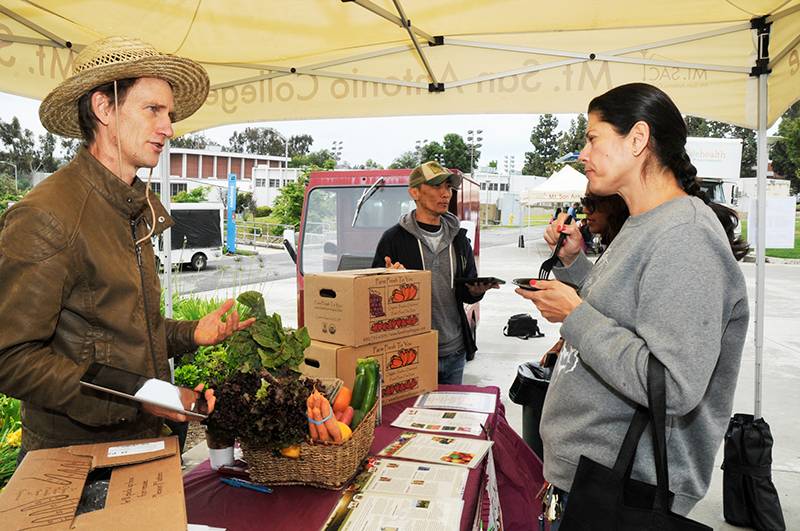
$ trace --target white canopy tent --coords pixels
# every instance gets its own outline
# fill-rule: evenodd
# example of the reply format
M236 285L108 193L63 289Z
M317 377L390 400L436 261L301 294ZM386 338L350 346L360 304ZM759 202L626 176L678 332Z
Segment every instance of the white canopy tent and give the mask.
M204 64L210 72L213 91L198 114L178 125L179 133L230 123L307 118L472 113L583 112L590 98L616 85L640 80L663 88L685 113L758 129L758 221L756 333L756 417L760 416L764 301L765 186L767 162L766 130L800 95L800 0L651 0L645 5L635 0L543 2L524 0L229 0L225 1L173 0L4 0L0 8L0 91L41 99L69 73L72 55L84 45L105 35L122 34L140 37L164 51L187 56Z
M565 165L559 170L553 173L547 180L523 194L522 200L523 204L528 205L539 203L549 203L578 202L585 194L588 181L586 177L571 166Z

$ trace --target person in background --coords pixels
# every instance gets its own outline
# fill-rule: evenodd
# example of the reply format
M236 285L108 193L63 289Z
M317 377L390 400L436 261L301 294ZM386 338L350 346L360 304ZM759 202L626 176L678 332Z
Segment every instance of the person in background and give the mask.
M467 319L464 304L479 302L489 288L499 288L498 284L470 282L458 283L455 279L473 279L478 276L471 244L457 217L448 211L453 191L459 188L462 178L430 160L415 168L409 178L409 194L416 203L416 209L401 217L399 223L385 231L378 244L372 263L373 267L405 268L431 271L432 295L432 328L438 331L438 383L443 384L461 384L466 360L472 358L477 350L473 330Z
M558 218L562 212L562 211L561 207L556 207L556 208L552 217L550 221L552 222L558 219Z
M210 86L204 67L190 60L161 53L143 41L112 36L86 46L74 59L73 75L62 82L42 102L39 115L45 128L54 134L84 139L74 159L40 184L0 217L0 391L21 400L23 433L20 457L30 450L80 444L159 437L164 419L185 421L185 415L84 389L78 381L92 362L99 362L152 378L170 381L169 357L220 342L234 332L250 325L252 320L240 322L235 311L223 318L233 305L232 299L198 321L177 322L160 315L160 287L151 238L173 224L171 217L136 174L138 168L155 168L167 140L173 136L172 123L190 116L204 103ZM181 389L180 394L185 410L199 398L198 390ZM214 407L213 391L205 391L210 411Z
M560 221L547 227L544 240L553 248L561 232L568 236L559 254L563 266L553 268L557 281L535 281L539 291L516 290L520 295L532 301L547 320L562 323L560 331L566 343L558 359L543 408L544 475L566 510L578 461L582 455L611 468L637 405L647 405L647 364L651 352L665 366L668 434L669 488L675 493L671 510L685 516L706 493L731 410L748 322L748 303L745 281L736 260L742 256L741 243L727 236L736 214L718 217L719 205L710 208L697 183L696 172L685 149L687 127L679 110L663 91L645 83L622 84L589 102L587 142L580 154L593 195L621 195L631 215L609 248L594 265L584 256L578 228ZM634 479L656 484L650 430L642 437L633 468ZM560 280L579 286L580 294L566 284Z
M576 202L569 206L567 210L567 215L571 217L573 220L577 219L577 216L580 205L580 204Z
M628 208L621 196L617 195L605 196L597 196L589 192L580 200L586 216L580 225L581 231L588 248L596 248L592 243L593 236L599 236L599 248L600 252L607 248L618 233L629 216Z

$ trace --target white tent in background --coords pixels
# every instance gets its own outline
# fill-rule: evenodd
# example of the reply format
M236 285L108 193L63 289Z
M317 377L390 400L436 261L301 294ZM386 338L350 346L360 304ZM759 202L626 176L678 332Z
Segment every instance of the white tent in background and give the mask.
M569 165L566 165L554 173L544 182L523 194L522 202L527 205L539 203L577 202L585 195L588 179L582 174Z

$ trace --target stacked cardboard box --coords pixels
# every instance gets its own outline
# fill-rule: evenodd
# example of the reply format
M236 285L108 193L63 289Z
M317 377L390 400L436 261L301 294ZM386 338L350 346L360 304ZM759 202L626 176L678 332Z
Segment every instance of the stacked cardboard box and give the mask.
M305 353L304 374L316 377L339 377L349 387L353 386L357 358L379 357L383 379L383 404L389 403L435 389L437 385L438 355L437 331L431 331L431 274L427 271L418 271L383 269L368 269L307 275L305 279L305 323L313 342Z

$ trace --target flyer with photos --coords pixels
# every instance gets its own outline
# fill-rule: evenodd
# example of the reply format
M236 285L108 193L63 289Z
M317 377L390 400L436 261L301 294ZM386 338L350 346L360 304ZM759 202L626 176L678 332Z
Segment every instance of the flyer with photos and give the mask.
M434 498L462 498L466 485L469 472L466 468L442 465L385 459L378 459L367 473L368 477L361 491L385 494L396 494Z
M494 413L496 409L496 395L489 393L465 392L448 392L431 392L420 395L414 405L415 408L447 409L479 412L484 413Z
M484 413L461 412L442 410L411 408L406 408L391 424L396 427L421 431L449 433L453 434L481 436L489 415Z
M375 493L357 493L352 496L340 513L334 513L324 528L324 531L413 531L425 529L440 531L458 531L464 504L463 499L449 498L423 498L387 495Z
M493 443L489 441L477 439L469 439L461 437L433 435L423 433L405 432L380 452L379 456L390 457L397 457L419 461L453 465L474 468L479 464Z

